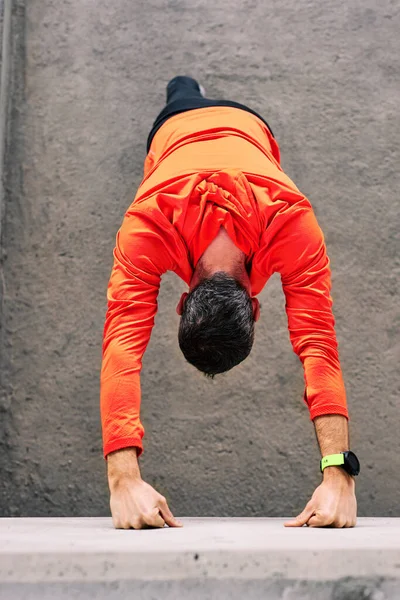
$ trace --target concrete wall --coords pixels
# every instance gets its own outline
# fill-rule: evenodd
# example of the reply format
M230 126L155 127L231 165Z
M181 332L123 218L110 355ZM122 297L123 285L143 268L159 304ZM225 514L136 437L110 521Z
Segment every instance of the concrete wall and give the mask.
M0 507L2 515L102 515L108 512L108 494L102 457L98 403L101 338L115 233L141 179L147 133L163 103L167 80L178 73L197 76L211 97L225 97L248 104L267 117L281 145L284 169L311 201L325 234L333 271L333 293L337 332L352 420L352 445L364 464L358 487L360 515L399 515L400 471L399 435L398 241L399 139L399 1L351 0L344 2L248 0L145 1L53 0L14 1L12 108L6 163L6 211L3 231L5 296L2 314L0 433ZM302 403L303 379L301 365L290 346L279 278L273 278L261 293L262 317L257 326L255 347L248 360L228 374L210 382L183 361L177 343L178 318L174 308L185 286L172 272L163 277L156 324L144 361L142 414L146 432L142 469L146 479L167 496L176 515L263 516L289 515L301 509L318 481L318 450L306 408Z

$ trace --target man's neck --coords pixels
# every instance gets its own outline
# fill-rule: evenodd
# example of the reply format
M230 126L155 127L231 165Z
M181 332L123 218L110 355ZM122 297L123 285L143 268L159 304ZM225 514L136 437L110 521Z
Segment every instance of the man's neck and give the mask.
M202 279L211 277L216 272L224 272L240 281L250 289L248 276L246 272L245 263L246 255L233 242L222 225L220 231L202 255L197 263L190 285L190 290L194 289Z
M222 270L229 273L230 271L235 272L236 266L237 265L245 262L245 253L236 246L222 225L217 235L204 252L200 260L203 267L208 271L216 272Z

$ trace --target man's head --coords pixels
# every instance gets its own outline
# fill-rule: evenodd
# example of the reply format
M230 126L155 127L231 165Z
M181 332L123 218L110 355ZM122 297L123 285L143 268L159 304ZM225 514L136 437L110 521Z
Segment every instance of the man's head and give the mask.
M258 300L249 296L250 287L247 273L236 275L222 271L217 271L208 275L203 273L196 281L196 285L191 287L189 292L182 295L177 311L181 316L178 337L180 347L187 361L211 378L216 374L226 372L244 360L250 353L254 339L254 323L259 317L259 305Z

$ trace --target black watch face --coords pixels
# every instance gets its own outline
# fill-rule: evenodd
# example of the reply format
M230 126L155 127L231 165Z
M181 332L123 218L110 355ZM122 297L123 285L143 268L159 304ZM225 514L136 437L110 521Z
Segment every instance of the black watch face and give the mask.
M348 467L348 471L353 475L358 475L360 471L360 465L359 461L357 457L353 452L349 451L344 453L345 454L345 458L346 466Z

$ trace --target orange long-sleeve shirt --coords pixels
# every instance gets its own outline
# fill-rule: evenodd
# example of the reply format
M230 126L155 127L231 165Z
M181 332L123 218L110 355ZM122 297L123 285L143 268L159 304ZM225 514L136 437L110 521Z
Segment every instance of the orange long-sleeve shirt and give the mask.
M348 417L345 389L340 365L332 310L330 266L323 235L310 203L281 169L278 145L261 119L244 110L230 107L209 107L180 113L167 120L155 135L144 165L144 178L117 234L113 267L108 287L108 307L104 329L101 381L101 414L103 433L104 455L125 447L136 446L141 455L144 429L140 419L140 374L143 356L153 328L161 275L171 269L189 285L197 262L222 225L236 245L245 253L253 294L258 295L274 271L280 273L285 298L290 340L304 367L305 389L303 398L309 408L311 419L323 414L340 414Z

